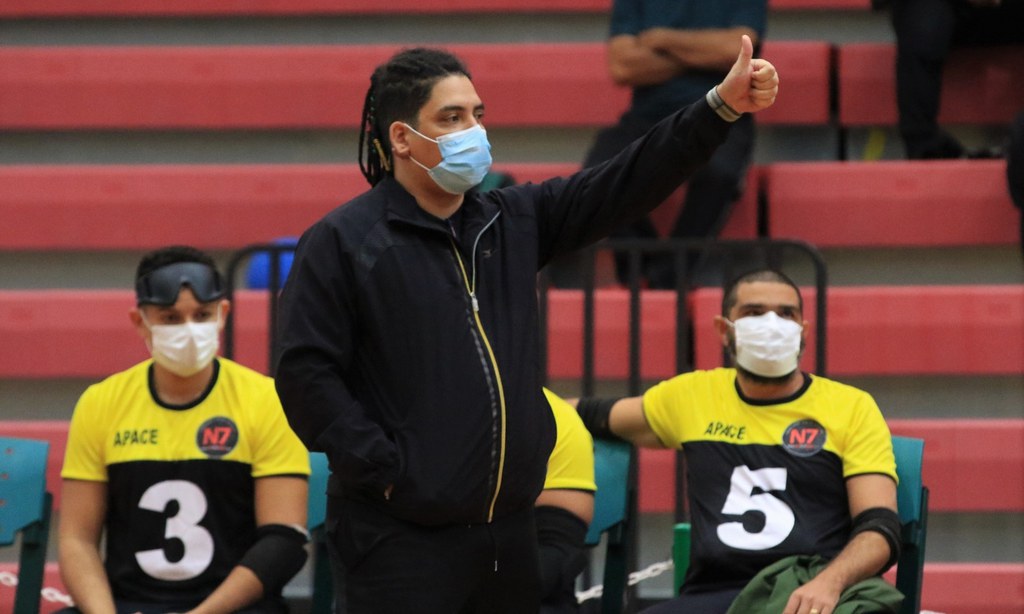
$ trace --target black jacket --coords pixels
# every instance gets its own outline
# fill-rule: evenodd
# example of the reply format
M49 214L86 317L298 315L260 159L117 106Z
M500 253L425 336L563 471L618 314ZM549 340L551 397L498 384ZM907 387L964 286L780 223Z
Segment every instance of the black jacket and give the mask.
M547 460L554 441L554 421L541 389L536 273L556 254L582 247L607 235L613 228L645 214L668 196L723 141L728 127L703 100L668 118L608 163L562 178L467 195L461 210L460 230L454 237L447 222L424 212L399 183L390 178L328 214L303 234L281 299L277 386L289 423L308 448L326 452L334 475L333 483L344 495L374 502L383 513L424 525L488 522L532 505L543 484ZM395 484L389 500L383 494L388 484Z

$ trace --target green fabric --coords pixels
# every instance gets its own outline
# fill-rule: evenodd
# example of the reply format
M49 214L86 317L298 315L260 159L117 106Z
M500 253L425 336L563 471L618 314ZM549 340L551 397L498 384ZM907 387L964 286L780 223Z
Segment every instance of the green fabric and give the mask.
M726 614L740 614L761 613L770 614L782 612L792 592L815 577L829 562L821 556L789 556L765 568L752 579L734 601ZM897 614L904 597L896 588L879 577L872 577L851 586L843 592L833 614Z

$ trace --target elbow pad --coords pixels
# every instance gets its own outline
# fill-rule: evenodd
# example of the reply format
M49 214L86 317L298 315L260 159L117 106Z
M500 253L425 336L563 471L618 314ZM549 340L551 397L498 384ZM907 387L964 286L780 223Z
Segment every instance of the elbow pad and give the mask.
M880 507L874 507L866 510L857 515L852 521L851 538L864 531L873 531L882 535L888 543L890 552L889 558L878 574L884 573L898 561L901 551L901 545L902 527L898 514L891 509Z
M262 583L264 596L277 595L284 586L304 565L308 555L304 546L308 541L308 533L298 527L280 524L267 524L257 528L257 539L241 559L238 564L251 570Z
M614 398L603 399L601 398L585 397L578 399L576 409L583 423L594 437L598 438L615 440L620 438L612 432L610 425L610 416L613 406L620 399Z
M573 513L559 507L545 505L537 507L535 511L540 562L541 590L542 599L546 599L564 589L572 593L576 576L586 567L586 547L584 543L587 531L587 524Z

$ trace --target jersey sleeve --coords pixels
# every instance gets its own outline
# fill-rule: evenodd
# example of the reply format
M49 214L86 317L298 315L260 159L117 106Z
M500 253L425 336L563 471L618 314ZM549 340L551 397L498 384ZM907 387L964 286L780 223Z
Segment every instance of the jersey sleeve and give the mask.
M664 447L671 448L678 448L686 438L683 430L685 425L678 418L687 407L692 407L692 395L688 393L689 387L685 386L687 375L681 375L668 380L660 382L648 390L643 396L643 411L648 424Z
M257 444L253 450L252 467L252 476L256 478L280 475L300 475L307 476L311 474L308 452L289 425L285 417L280 401L271 382L266 387L262 400L257 409L259 413L254 421L259 427Z
M557 433L555 445L549 458L548 469L543 489L567 489L595 491L593 441L591 436L574 408L561 398L544 388L544 393L548 400L555 418Z
M93 385L88 388L76 404L70 424L63 467L62 466L61 478L103 482L108 482L107 466L104 456L103 433L101 429L103 422L98 416L102 408L100 385Z
M872 397L864 392L855 405L847 431L844 435L843 464L843 473L846 478L863 474L885 474L896 480L895 462L890 432L880 410Z

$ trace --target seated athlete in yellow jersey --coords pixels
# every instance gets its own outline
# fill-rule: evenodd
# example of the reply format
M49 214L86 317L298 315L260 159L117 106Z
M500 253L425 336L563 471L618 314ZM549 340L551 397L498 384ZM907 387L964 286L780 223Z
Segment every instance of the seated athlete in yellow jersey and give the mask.
M541 614L571 614L579 610L575 594L575 580L587 563L585 537L594 512L594 495L595 489L593 440L572 406L545 387L544 393L552 409L556 424L556 441L549 458L544 487L537 499L535 509L540 561L541 589Z
M680 597L651 608L650 612L724 613L747 583L764 567L793 555L818 555L830 561L823 571L791 594L784 614L831 614L845 589L890 567L898 556L900 526L896 512L895 464L889 430L873 398L861 390L801 371L797 364L807 334L799 288L782 273L763 269L740 277L724 293L721 317L716 315L715 326L736 367L686 373L656 385L640 397L617 399L580 399L577 410L594 436L617 436L642 446L682 449L686 460L686 477L692 527L691 562Z
M188 247L170 247L150 253L141 260L136 275L137 307L129 311L130 321L154 357L89 387L78 402L72 418L63 470L63 502L59 532L59 558L62 577L77 607L70 610L92 614L223 613L274 613L287 611L280 590L305 562L308 453L287 423L271 379L215 354L229 306L222 281L210 256Z

